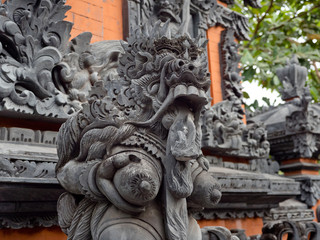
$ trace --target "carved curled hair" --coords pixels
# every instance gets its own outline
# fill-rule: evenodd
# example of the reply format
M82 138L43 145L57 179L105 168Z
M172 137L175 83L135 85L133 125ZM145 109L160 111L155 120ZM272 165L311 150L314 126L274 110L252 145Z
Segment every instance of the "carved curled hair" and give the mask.
M65 123L61 127L58 134L58 143L57 149L59 160L56 166L56 170L64 166L67 162L71 160L78 161L85 161L93 159L99 159L106 155L113 146L119 143L127 138L133 134L136 129L133 125L125 124L120 127L110 124L103 127L96 127L85 132L79 125L77 115L65 121Z

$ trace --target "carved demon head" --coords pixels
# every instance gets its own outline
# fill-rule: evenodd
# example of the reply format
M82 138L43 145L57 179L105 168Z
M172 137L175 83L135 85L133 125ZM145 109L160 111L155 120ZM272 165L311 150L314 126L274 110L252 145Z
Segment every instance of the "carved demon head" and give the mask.
M202 48L198 47L188 36L183 36L176 38L171 38L167 24L161 28L159 21L150 34L144 29L136 33L139 37L134 36L128 39L128 43L124 45L125 53L120 61L119 74L128 83L130 90L130 94L135 103L140 107L143 113L137 120L140 121L139 126L144 125L151 125L161 123L167 130L173 120L172 116L176 110L177 102L181 108L182 105L190 110L198 122L201 108L209 101L206 92L210 85L210 75L207 70L206 58Z
M156 0L155 3L155 11L156 13L163 22L165 22L168 20L173 21L179 23L181 23L180 13L182 8L183 0Z

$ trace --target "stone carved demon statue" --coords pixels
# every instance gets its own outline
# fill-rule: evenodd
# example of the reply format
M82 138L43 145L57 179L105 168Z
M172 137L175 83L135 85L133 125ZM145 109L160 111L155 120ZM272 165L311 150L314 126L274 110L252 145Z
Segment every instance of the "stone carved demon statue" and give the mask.
M202 239L200 228L190 214L192 208L210 208L218 202L221 195L219 185L208 172L208 164L201 151L201 130L199 121L202 109L209 102L206 93L210 84L205 55L201 47L197 46L193 40L186 36L171 38L168 26L158 23L150 32L146 27L138 30L129 37L127 42L104 43L104 47L113 47L113 52L108 48L109 64L99 72L100 78L93 87L88 102L78 114L72 117L61 127L58 138L58 152L57 177L62 186L68 191L59 198L58 206L59 224L70 240L92 239L97 240L120 239L195 240Z

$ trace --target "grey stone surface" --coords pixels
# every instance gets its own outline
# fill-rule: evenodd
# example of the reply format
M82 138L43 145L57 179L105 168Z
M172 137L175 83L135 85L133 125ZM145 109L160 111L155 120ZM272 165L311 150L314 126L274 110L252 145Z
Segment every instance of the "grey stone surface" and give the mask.
M78 114L68 120L61 128L58 137L58 153L57 176L60 183L69 193L61 196L58 205L59 221L70 239L79 239L80 235L88 239L112 239L130 236L131 239L201 239L200 227L188 212L188 208L213 207L221 197L219 184L208 172L208 163L201 153L201 139L200 116L203 108L208 102L206 92L210 85L210 81L206 65L206 57L201 47L187 36L171 38L168 21L163 27L159 21L152 30L147 26L138 29L128 38L128 42L117 43L124 48L115 62L118 72L113 79L105 77L93 87L89 97L89 101ZM76 202L72 194L83 195ZM76 212L73 216L68 212Z
M308 239L312 240L316 240L320 238L320 227L319 223L313 222L302 223L298 222L286 221L285 221L278 223L268 224L263 227L262 234L260 240L267 240L272 239L279 240L283 239L283 236L287 234L290 239L295 240Z
M39 1L31 0L13 0L0 4L1 13L0 26L1 31L0 36L0 100L1 104L0 115L19 117L57 121L64 121L82 108L81 104L87 101L87 97L92 86L99 78L99 69L109 70L104 66L108 63L111 67L110 60L117 50L113 47L110 53L106 47L100 50L104 42L90 45L92 33L83 33L69 42L70 33L72 26L71 22L63 21L66 12L71 7L64 5L66 1L43 0ZM105 73L104 78L109 74Z
M223 227L217 227L211 226L213 227L205 227L201 229L202 233L202 239L205 240L241 240L243 239L239 239L236 235L232 234L229 230Z
M238 49L240 45L235 42L235 30L228 28L221 33L221 40L219 44L220 55L221 77L222 81L223 97L224 100L228 100L233 102L240 99L241 103L243 98L241 82L242 78L239 73L240 71L239 64L241 57L238 53Z
M58 91L52 78L52 73L54 66L60 62L62 57L61 51L66 48L72 24L63 20L65 12L69 9L61 0L56 3L44 0L36 4L34 0L22 1L7 1L0 5L2 15L0 20L1 38L0 44L1 60L0 68L1 74L0 81L0 97L2 110L10 110L14 111L47 116L62 117L68 117L67 102L62 93Z
M253 123L245 125L243 121L243 111L240 100L237 99L232 101L226 100L207 108L203 117L202 130L203 134L202 141L202 147L212 155L225 156L230 156L251 159L267 158L269 153L269 143L267 139L266 131L263 124Z
M27 228L39 226L48 227L58 224L56 206L56 202L60 194L64 191L59 185L55 175L55 166L58 159L57 156L55 141L57 133L50 131L43 131L19 128L6 128L2 127L0 130L0 222L0 228L10 228L14 229Z
M221 33L221 40L219 44L220 53L221 73L223 96L224 101L215 104L211 107L208 106L204 114L202 127L203 135L202 143L203 149L210 153L211 155L228 156L251 159L268 158L269 152L269 143L267 140L267 134L263 125L258 123L245 124L243 121L244 111L242 107L243 102L243 98L239 65L240 57L238 53L238 49L239 45L235 42L235 32L232 28L228 28Z
M225 161L220 157L209 156L207 155L206 157L208 160L211 166L228 168L238 170L254 172L265 173L269 174L278 175L279 170L279 166L278 162L275 161L270 159L254 159L249 161L249 164L243 163L231 162Z
M285 221L302 222L307 222L312 221L315 219L315 215L313 209L309 209L307 205L295 199L289 199L285 201L280 203L278 208L271 209L269 215L265 216L264 219L264 223L268 223L269 224L273 222L277 222L277 223Z
M300 193L300 184L292 179L273 175L238 170L212 166L209 171L217 180L221 186L222 197L219 203L210 209L196 210L193 212L196 219L221 219L244 218L264 217L268 216L272 208L277 208L279 203L283 202L284 200L298 196Z
M202 0L188 0L184 1L176 0L151 0L143 1L128 0L127 3L129 24L128 28L128 32L147 22L152 25L159 19L164 22L169 20L173 35L177 32L187 30L191 37L197 37L206 38L206 30L211 27L218 25L235 30L236 37L242 40L249 38L247 33L249 29L247 20L244 16L229 9L217 3L216 0L210 0L206 1Z

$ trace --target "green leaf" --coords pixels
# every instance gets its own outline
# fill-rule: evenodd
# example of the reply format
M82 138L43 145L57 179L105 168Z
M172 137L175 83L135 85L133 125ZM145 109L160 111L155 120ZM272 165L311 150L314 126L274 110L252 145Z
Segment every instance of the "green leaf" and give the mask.
M243 96L245 99L249 99L250 97L248 93L244 91L243 92Z
M271 9L270 7L271 0L261 0L262 9L254 9L244 6L242 0L237 0L233 10L238 11L243 14L248 18L250 29L249 35L252 37L254 32L256 32L255 38L249 41L243 41L240 50L242 57L241 62L243 81L257 81L264 87L271 89L277 89L280 84L279 80L275 73L277 68L282 67L286 65L286 59L291 57L294 52L299 58L300 64L308 69L308 83L310 86L310 91L314 101L320 101L320 79L315 72L312 62L320 62L320 14L319 7L320 1L311 1L303 0L299 1L293 0L273 0ZM250 108L259 107L255 104L252 104Z

